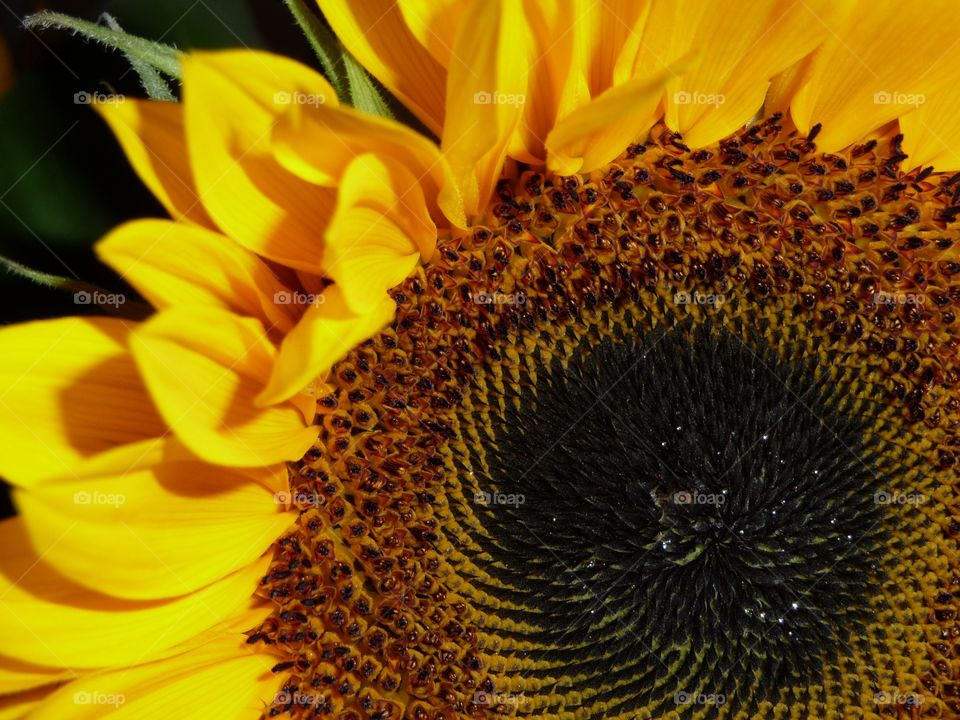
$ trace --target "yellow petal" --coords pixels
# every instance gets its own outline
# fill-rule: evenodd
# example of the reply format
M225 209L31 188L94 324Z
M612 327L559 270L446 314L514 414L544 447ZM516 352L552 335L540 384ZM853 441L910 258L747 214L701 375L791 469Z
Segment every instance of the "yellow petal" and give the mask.
M816 53L811 53L774 77L767 92L764 108L764 115L769 116L779 111L785 117L790 111L790 105L792 100L806 83L810 68Z
M187 54L183 60L184 109L190 159L198 188L208 212L226 234L256 253L294 268L312 271L319 270L323 249L318 240L332 206L334 194L294 176L277 163L270 146L271 131L278 118L296 102L336 103L332 88L319 74L289 59L251 50Z
M132 221L117 228L97 244L97 254L109 265L120 274L157 308L162 309L173 306L213 306L260 318L267 325L283 333L293 325L293 308L276 301L277 294L285 292L287 288L260 258L223 235L203 229L169 221L148 219Z
M208 585L253 562L265 552L292 520L264 484L256 483L236 471L198 463L170 463L121 476L52 484L15 494L16 504L34 547L46 549L44 561L75 582L113 596L134 599L152 599L182 595Z
M350 310L339 287L333 284L323 295L323 302L310 307L296 327L284 340L270 382L257 399L261 405L279 402L298 392L326 372L356 345L374 335L393 319L397 304L385 294L381 302L368 314L358 316Z
M590 100L589 74L590 68L589 48L592 19L605 11L605 6L580 0L529 2L526 8L531 42L535 44L535 61L531 64L523 110L522 120L516 128L509 150L511 156L521 161L542 164L546 157L545 140L560 118Z
M160 313L141 327L131 340L133 353L160 412L181 441L202 459L221 465L255 467L299 459L316 438L316 431L305 423L300 410L290 403L264 408L255 407L253 399L271 375L276 351L266 338L261 324L253 318L240 318L227 312L211 308L175 308Z
M352 161L343 176L336 210L325 237L327 246L325 269L327 275L335 280L351 310L358 315L366 314L382 303L386 291L403 281L412 270L420 256L428 258L432 255L436 241L436 228L427 211L422 192L411 174L401 167L389 167L376 156L367 154L359 156Z
M30 720L98 720L106 715L113 720L168 720L171 716L183 720L208 720L213 718L258 720L279 689L280 682L270 669L279 659L244 646L242 635L232 634L183 654L147 664L90 674L57 690L33 712Z
M183 118L183 107L179 103L135 100L131 98L95 103L94 107L109 124L132 165L142 180L175 219L188 221L207 227L214 226L199 197L188 158Z
M960 94L954 86L926 96L917 109L902 116L898 122L904 135L903 150L909 156L905 166L909 168L932 166L938 171L949 172L960 170ZM959 60L955 45L949 59L951 67L957 67Z
M650 11L652 0L606 0L601 4L587 2L591 13L587 16L592 22L593 27L590 36L590 55L589 70L587 74L591 96L595 98L614 85L628 80L622 75L632 69L640 45L642 30Z
M21 693L25 691L42 688L49 692L48 687L64 680L71 680L77 678L79 673L69 670L55 669L21 662L10 658L0 657L0 696L12 693ZM0 713L0 718L4 717Z
M521 161L542 164L546 159L545 140L559 120L610 89L633 78L634 64L650 4L649 0L609 0L600 4L589 0L531 0L524 6L535 46L535 60L530 69L529 86L523 117L510 148L510 156ZM607 118L613 124L616 118Z
M511 0L480 0L472 3L466 12L453 47L458 62L452 63L447 76L446 111L441 147L451 166L468 216L478 213L487 205L499 178L508 147L521 116L526 98L530 32L520 4Z
M21 519L15 518L0 523L0 630L4 638L3 654L18 661L55 668L90 668L127 665L152 659L161 655L163 651L223 622L249 604L252 591L270 564L268 556L196 592L166 601L134 601L115 598L86 589L58 574L31 549Z
M414 175L416 184L422 187L432 217L439 221L443 213L454 227L463 228L467 225L462 202L457 193L450 168L434 143L399 123L359 113L349 108L296 106L278 120L273 132L273 144L278 161L289 171L310 182L327 186L336 186L349 163L359 154L373 153L386 162L406 169Z
M25 663L8 657L0 656L0 696L0 717L21 717L24 708L29 709L56 690L58 686L84 676L91 671L51 668ZM151 653L146 659L158 659L176 656L222 639L229 633L241 633L258 625L269 612L268 602L257 598L252 599L241 608L225 617L221 622L192 636L184 641Z
M869 133L893 120L910 114L940 93L956 94L955 65L949 61L949 53L955 53L956 27L960 20L960 5L950 0L932 0L906 8L903 4L885 0L874 2L860 1L844 5L850 10L843 16L818 23L818 29L827 39L814 56L802 87L792 101L791 115L799 130L805 134L817 122L823 125L816 141L819 149L832 153L858 141Z
M4 349L0 364L0 425L4 439L4 451L0 455L0 475L16 485L29 486L54 477L75 477L90 472L120 472L155 460L158 453L168 450L172 443L160 440L168 428L153 407L126 346L132 324L116 319L90 318L67 318L10 326L0 330L0 344Z
M464 14L464 3L459 0L398 0L398 5L408 29L444 69L450 66L452 50L451 43L457 33Z
M797 3L790 0L757 0L746 13L738 0L701 1L697 0L655 0L644 34L643 44L637 62L637 75L663 69L685 55L695 54L698 59L686 73L671 80L666 89L666 125L684 134L685 143L697 147L713 143L741 127L760 110L771 78L786 69L816 48L824 37L823 20L831 17L837 3L824 0Z
M0 698L0 720L19 720L28 716L31 710L35 708L51 694L54 688L50 687L43 687Z
M561 120L547 138L548 168L561 175L569 175L580 172L588 172L608 163L621 154L630 142L644 135L656 119L667 73L661 73L651 78L638 78L612 88L590 103L575 110Z
M418 40L407 25L395 0L370 0L362 3L351 0L317 0L324 16L348 51L427 126L436 135L440 134L444 120L444 98L446 71Z
M405 232L380 212L367 208L355 207L338 214L327 235L329 245L338 252L329 260L328 272L336 281L350 310L358 315L365 315L383 304L386 291L402 282L412 271L421 257Z

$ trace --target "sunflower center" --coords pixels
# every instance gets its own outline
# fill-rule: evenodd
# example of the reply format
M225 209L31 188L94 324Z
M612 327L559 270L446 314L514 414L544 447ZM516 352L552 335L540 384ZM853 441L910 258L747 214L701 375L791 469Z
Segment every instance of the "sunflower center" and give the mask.
M524 598L522 608L500 610L499 621L526 625L549 659L564 662L571 675L631 685L631 694L656 696L651 679L689 653L714 652L718 661L705 682L703 666L691 661L680 686L721 696L733 693L727 677L747 670L742 661L752 659L771 678L805 679L853 633L863 629L864 599L876 577L875 555L882 542L883 509L874 499L890 482L871 463L883 445L864 433L868 423L840 413L837 386L823 380L814 361L784 363L770 351L756 349L712 319L692 329L687 322L668 330L610 336L590 348L588 342L565 363L556 360L516 396L508 391L505 411L496 415L495 437L472 456L474 512L484 529L477 566L483 573Z
M285 651L286 693L269 711L291 715L430 719L511 714L533 717L780 717L794 704L812 717L840 717L869 698L929 697L924 711L952 713L952 675L960 576L955 548L960 526L933 498L951 498L960 417L952 326L960 293L955 249L958 181L924 171L904 175L897 137L826 156L772 117L709 149L692 151L662 126L608 167L582 177L551 177L528 169L502 182L487 226L441 240L432 261L395 291L396 322L333 368L320 408L318 445L296 466L292 483L303 510L296 528L282 540L262 590L278 609L251 637Z

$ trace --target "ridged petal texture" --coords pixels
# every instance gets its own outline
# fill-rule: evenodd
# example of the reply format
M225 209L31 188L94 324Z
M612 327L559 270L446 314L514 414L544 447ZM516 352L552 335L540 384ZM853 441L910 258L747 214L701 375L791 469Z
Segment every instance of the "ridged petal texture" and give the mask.
M138 220L116 229L97 246L100 256L164 313L217 308L262 322L264 338L278 350L251 392L260 405L288 402L328 369L353 343L368 337L392 317L386 293L434 251L438 222L458 228L466 224L463 201L448 160L432 142L398 123L363 116L349 108L341 108L330 85L318 73L290 59L252 50L184 55L184 102L115 101L96 105L117 136L133 166L172 216L172 221ZM155 366L157 357L141 353L140 362Z
M588 169L610 162L622 149L627 114L636 141L661 117L692 147L705 147L742 127L765 107L788 108L802 133L822 124L821 149L835 152L891 121L899 121L907 137L905 148L915 166L933 164L944 171L960 168L955 107L960 94L951 74L958 51L951 30L960 19L960 6L948 0L926 3L910 12L893 0L814 1L762 0L746 8L736 0L646 0L594 3L587 0L424 2L317 0L327 19L354 55L442 138L442 145L458 173L468 212L475 212L490 198L482 196L497 176L505 154L523 162L546 163L558 173L574 173L582 162L570 156L569 142L558 147L550 133L560 133L590 153L583 166ZM410 89L410 77L424 77L423 90L446 79L446 94L434 92L429 106ZM634 98L628 87L646 88L657 83L660 91ZM601 131L620 142L601 143L596 137ZM594 105L589 123L575 119Z

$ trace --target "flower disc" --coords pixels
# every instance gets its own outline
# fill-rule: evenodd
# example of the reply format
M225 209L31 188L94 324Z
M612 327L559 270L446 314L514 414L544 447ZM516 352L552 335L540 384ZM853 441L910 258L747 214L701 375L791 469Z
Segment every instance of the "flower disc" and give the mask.
M295 501L303 511L296 530L283 539L262 591L276 601L276 612L250 637L286 651L284 700L269 711L301 717L441 717L509 715L544 717L876 717L922 709L946 717L960 710L950 672L956 637L954 595L959 589L953 485L958 403L947 390L955 385L956 213L952 178L925 172L904 175L898 137L880 137L836 155L818 154L812 140L784 132L776 115L711 148L692 152L661 126L607 167L585 176L560 177L522 171L503 180L492 216L466 236L441 238L434 259L393 293L400 309L395 323L335 366L321 409L324 427L317 445L299 465Z

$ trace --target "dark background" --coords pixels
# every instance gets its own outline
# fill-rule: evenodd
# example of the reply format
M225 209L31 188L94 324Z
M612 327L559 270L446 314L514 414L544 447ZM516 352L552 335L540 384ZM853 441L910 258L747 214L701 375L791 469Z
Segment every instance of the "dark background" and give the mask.
M0 0L0 255L47 273L92 282L106 290L133 293L93 256L92 244L110 228L136 216L165 216L164 211L137 179L105 125L88 105L74 104L74 94L81 90L144 96L138 80L121 54L62 30L33 31L25 30L20 19L39 10L57 11L95 22L102 12L110 12L126 31L183 48L245 47L267 49L297 58L316 67L313 54L282 0L65 0L50 2ZM72 293L45 288L0 269L0 324L100 311L74 303ZM9 498L0 482L0 517L12 514Z

